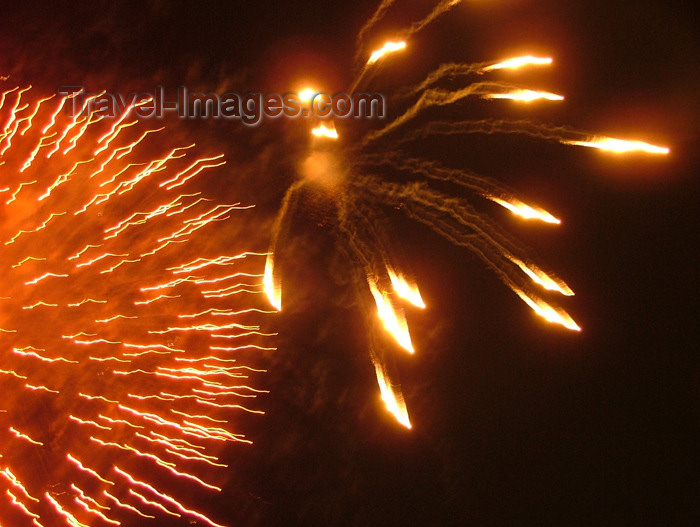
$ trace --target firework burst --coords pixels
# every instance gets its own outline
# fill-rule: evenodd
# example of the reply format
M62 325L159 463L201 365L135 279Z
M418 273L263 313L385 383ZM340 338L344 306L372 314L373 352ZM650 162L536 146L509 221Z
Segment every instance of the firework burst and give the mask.
M381 207L394 207L456 245L465 247L479 257L501 280L541 318L570 330L581 331L578 323L551 297L575 294L565 282L545 269L527 250L499 228L489 216L476 207L474 198L493 202L525 220L558 225L560 220L535 204L527 203L502 183L465 169L446 166L437 160L410 156L410 146L429 137L477 134L521 134L566 145L594 148L616 153L637 152L666 155L670 150L640 141L623 140L520 120L461 120L461 110L456 110L449 118L429 121L423 117L430 110L451 109L471 98L522 103L563 101L563 96L489 78L501 71L550 66L553 58L527 55L503 60L473 64L461 63L443 64L418 83L395 91L390 100L406 109L382 127L371 130L354 141L350 123L320 122L312 131L314 139L309 157L302 163L300 180L289 188L280 209L265 270L264 287L272 306L282 310L282 280L274 257L279 245L284 243L291 219L306 191L323 194L333 203L336 228L357 266L357 283L367 286L361 297L373 297L376 310L367 308L368 321L377 316L400 350L415 353L403 308L408 304L426 308L406 263L391 243L394 238L381 215ZM459 4L461 0L441 0L432 10L376 50L369 50L365 40L375 27L395 7L393 0L384 0L358 35L356 59L360 65L349 92L362 91L377 79L382 64L410 53L411 37ZM370 351L383 401L401 425L411 427L406 405L392 365L392 349L372 344ZM441 190L449 185L454 191Z
M0 96L0 198L3 214L0 230L2 272L0 382L0 524L18 526L92 525L183 524L222 525L199 510L197 505L222 489L227 480L227 466L219 458L228 443L249 443L232 422L241 412L262 413L255 408L257 370L238 361L249 350L267 349L256 319L263 310L255 307L264 255L230 251L233 229L227 229L250 206L207 195L207 178L221 173L224 155L203 153L192 143L172 144L172 134L137 121L130 106L115 120L86 109L90 98L83 99L83 111L71 116L63 108L72 95L38 97L30 87L15 87L5 78Z

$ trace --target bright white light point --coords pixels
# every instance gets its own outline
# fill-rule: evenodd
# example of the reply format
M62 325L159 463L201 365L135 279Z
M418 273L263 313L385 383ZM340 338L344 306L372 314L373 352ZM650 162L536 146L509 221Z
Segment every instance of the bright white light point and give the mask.
M305 103L310 103L314 97L318 92L314 88L307 87L298 92L298 97L300 102Z

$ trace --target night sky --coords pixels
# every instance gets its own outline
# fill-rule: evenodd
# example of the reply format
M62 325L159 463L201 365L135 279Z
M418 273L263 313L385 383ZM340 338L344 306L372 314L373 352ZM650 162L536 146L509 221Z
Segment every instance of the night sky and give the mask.
M369 337L352 278L352 267L321 204L312 200L294 221L282 275L291 288L285 312L266 321L266 328L280 333L277 352L250 359L268 371L264 383L271 392L258 403L267 415L246 417L240 427L256 444L230 452L231 480L223 499L209 506L232 525L377 525L696 525L700 523L698 453L698 241L700 68L696 5L688 1L527 2L522 0L465 2L412 40L408 49L379 72L371 87L379 92L419 80L441 62L489 62L526 51L555 57L553 67L521 74L513 80L567 96L561 104L524 106L469 101L434 117L466 119L482 116L526 119L670 146L670 157L619 156L511 135L434 140L414 147L416 153L501 180L563 220L558 228L524 225L500 210L488 209L503 228L529 247L578 294L564 304L584 330L578 335L543 323L475 257L390 209L384 211L417 276L428 310L407 312L417 355L396 360L414 429L404 431L382 407L367 347ZM377 5L372 1L152 2L52 2L50 8L27 2L4 6L0 22L0 73L51 90L64 83L116 90L185 85L201 90L276 91L296 89L300 80L312 78L329 92L340 91L352 83L355 35ZM220 123L190 123L205 140L215 140L234 160L229 184L240 188L242 199L259 204L252 246L266 250L265 236L305 144L303 123L282 120L252 128ZM378 43L415 19L428 2L398 2L368 41Z

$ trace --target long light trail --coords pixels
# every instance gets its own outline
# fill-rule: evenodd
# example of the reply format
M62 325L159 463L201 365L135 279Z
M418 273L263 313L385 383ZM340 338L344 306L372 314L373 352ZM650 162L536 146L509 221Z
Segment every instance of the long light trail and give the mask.
M561 220L542 208L518 198L517 194L495 180L467 170L445 166L436 160L411 157L412 146L431 138L475 134L520 134L565 145L586 147L614 153L669 154L670 149L636 140L625 140L540 124L527 120L455 120L470 99L483 99L495 104L562 103L564 95L511 83L519 70L552 66L553 58L527 54L491 62L442 64L415 85L399 87L389 98L402 112L368 130L342 137L331 118L314 123L310 131L313 138L308 158L301 164L300 179L288 189L276 220L261 285L270 303L278 312L283 306L283 285L278 260L278 246L283 244L292 214L298 209L304 187L313 185L317 193L319 181L329 189L326 195L335 208L338 235L357 267L357 281L364 281L375 304L365 310L370 317L376 317L399 349L415 353L402 303L421 309L427 308L409 271L410 263L401 258L381 212L382 207L396 208L454 244L471 249L527 305L545 321L578 332L581 326L548 295L573 296L570 286L529 257L529 251L501 232L492 220L463 196L465 191L502 206L519 219L550 225L560 225ZM394 0L384 0L359 32L356 57L357 71L349 93L377 87L384 65L405 59L418 41L410 38L462 2L458 0L440 0L423 16L380 46L370 48L366 42L374 27L395 8ZM375 367L381 397L388 411L404 426L411 427L403 395L393 368L392 349L377 348L370 338L370 355ZM385 172L401 175L403 183L381 179ZM450 184L457 192L437 190L429 185L436 181L441 189ZM353 128L346 119L342 129ZM474 76L475 82L460 82Z
M35 97L33 89L10 86L0 81L0 157L5 191L0 199L4 212L0 228L2 272L0 382L0 525L45 527L131 524L135 515L161 526L176 514L211 526L221 525L193 507L191 490L217 494L227 479L227 467L219 458L227 444L251 442L235 430L235 416L243 411L258 414L253 399L266 390L256 388L261 369L246 367L244 354L272 351L258 321L267 312L259 301L262 288L243 285L239 294L216 298L205 294L215 286L242 284L261 276L265 254L230 249L238 242L215 236L218 224L235 221L249 206L206 195L207 182L216 170L219 178L227 160L220 154L201 153L196 145L173 146L164 127L146 129L129 107L115 120L86 110L84 115L68 116L63 107L68 97ZM198 324L186 337L172 334L194 305L199 306ZM213 336L237 337L235 346L223 347ZM51 469L39 477L31 472L37 461ZM114 468L116 462L137 479L122 478ZM180 280L182 270L190 267L196 275ZM165 478L170 494L157 490ZM188 368L176 359L196 361ZM232 403L245 394L246 405ZM233 349L240 364L230 364Z

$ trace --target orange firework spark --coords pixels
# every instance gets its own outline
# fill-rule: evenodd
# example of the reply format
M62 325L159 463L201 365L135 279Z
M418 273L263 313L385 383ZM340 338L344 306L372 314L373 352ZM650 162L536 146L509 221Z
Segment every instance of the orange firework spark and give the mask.
M311 152L302 167L300 180L288 190L277 218L263 278L264 289L273 307L282 310L282 284L275 253L305 186L329 181L338 182L326 195L334 203L338 230L358 265L359 280L367 284L376 309L368 309L371 318L378 318L399 348L415 353L401 303L405 301L419 308L426 308L418 288L406 272L407 262L401 262L392 246L392 238L378 214L381 205L399 209L453 243L470 249L490 267L516 295L544 320L574 331L582 330L569 314L546 297L552 294L572 296L573 292L565 282L532 261L526 250L499 230L488 216L479 211L462 195L437 190L428 184L433 181L472 192L505 208L520 218L556 225L562 221L540 207L526 203L498 182L464 169L447 167L434 160L413 157L405 147L428 137L447 135L518 133L556 142L620 153L668 154L670 149L638 141L628 141L522 121L493 120L461 121L450 118L425 123L426 110L460 106L469 98L544 104L563 101L565 97L548 91L536 90L502 81L476 81L457 88L447 86L464 77L489 75L532 67L550 66L553 58L524 55L494 62L443 64L416 85L403 88L393 95L393 101L405 103L406 110L364 135L354 144L340 135L331 120L317 124L310 132L315 137L334 141L312 141ZM442 0L425 16L375 50L368 51L364 43L365 37L394 6L393 0L384 0L360 32L356 57L359 70L349 91L364 91L374 79L384 61L397 60L411 49L411 37L458 4L460 0ZM382 399L399 423L410 428L408 412L387 351L372 348L371 352ZM383 172L402 173L402 183L385 181L375 174Z
M150 519L157 525L176 517L215 526L221 525L195 509L199 497L220 490L226 479L226 465L218 459L226 443L251 443L235 430L232 420L239 411L261 413L245 403L264 391L254 387L259 370L236 363L242 350L273 349L258 342L264 335L253 319L265 311L255 307L263 255L247 252L227 254L212 237L214 225L240 215L247 206L208 197L197 183L226 162L222 155L200 155L194 145L168 146L162 128L147 129L133 117L130 107L115 121L90 112L72 117L61 111L67 97L33 98L33 90L3 84L0 96L0 153L3 179L0 199L4 208L0 236L3 265L0 334L5 350L0 356L0 522L6 525L130 525L135 516ZM48 480L35 477L36 463L52 466ZM233 339L225 348L216 337ZM182 324L184 318L196 318L196 324Z

